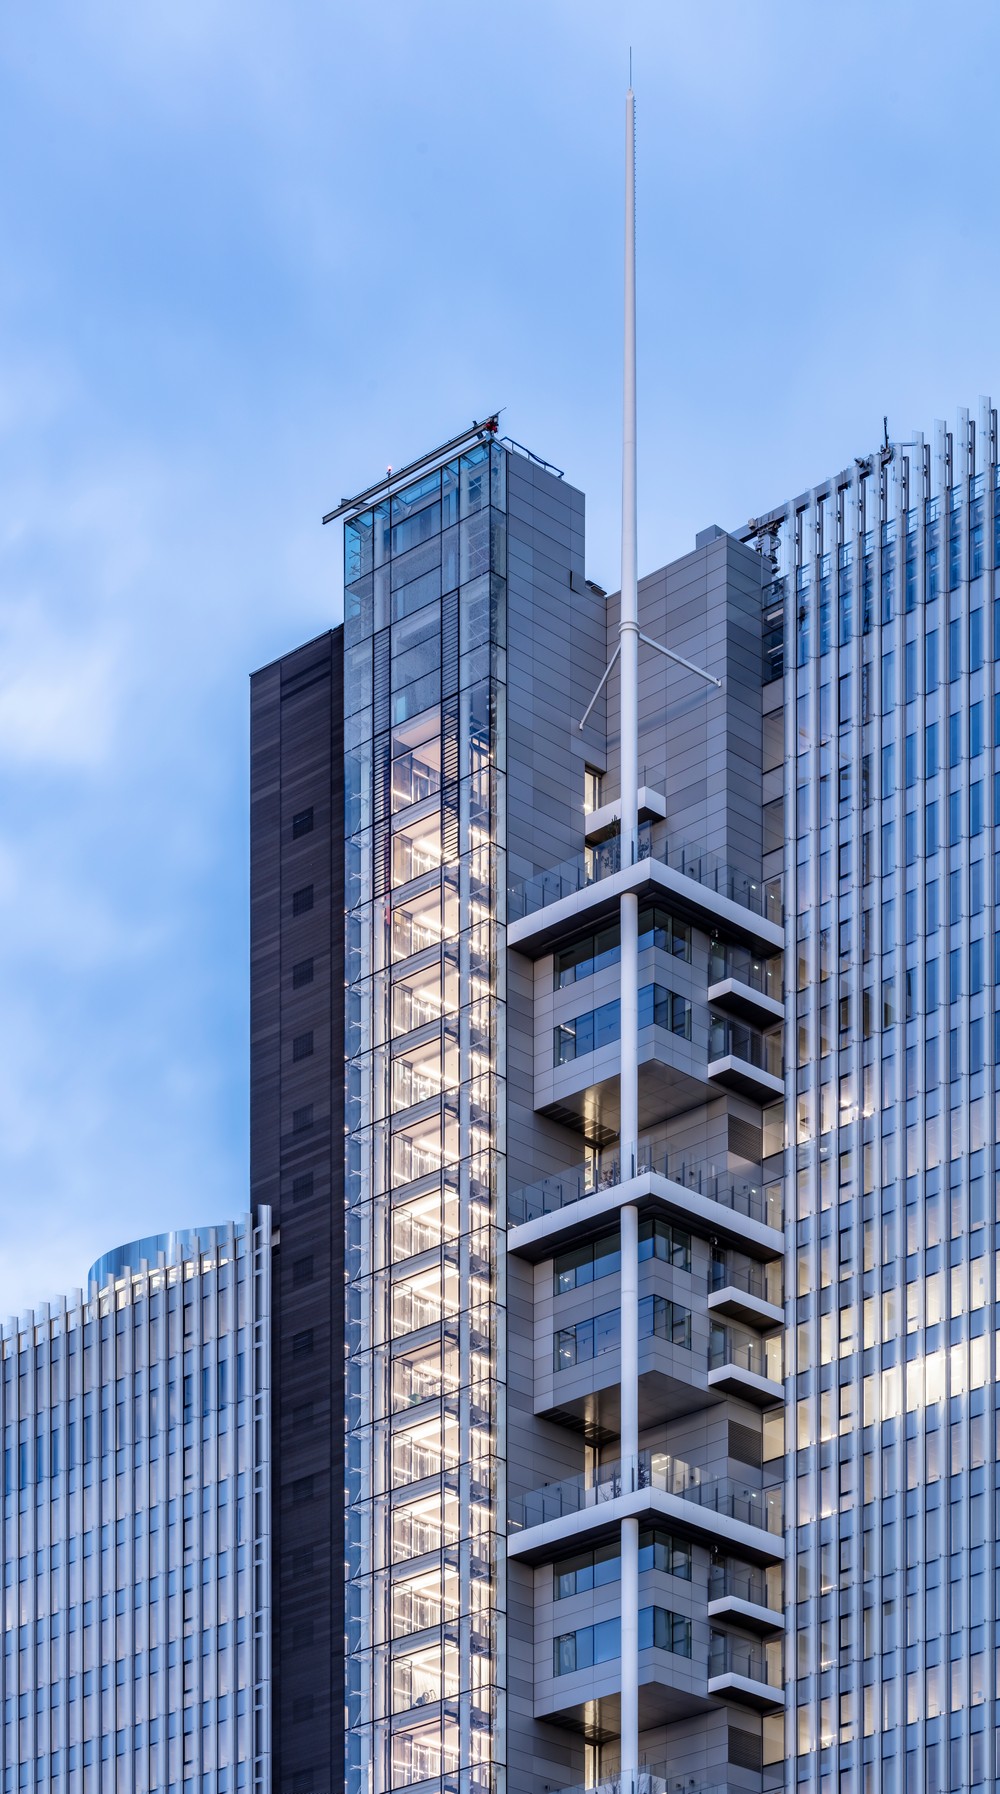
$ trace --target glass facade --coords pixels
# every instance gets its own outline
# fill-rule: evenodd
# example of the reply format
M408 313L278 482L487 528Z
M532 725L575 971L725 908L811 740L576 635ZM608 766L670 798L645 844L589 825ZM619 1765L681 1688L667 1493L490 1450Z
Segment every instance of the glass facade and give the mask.
M0 1339L2 1618L0 1693L3 1793L56 1786L71 1794L177 1789L212 1794L269 1787L269 1482L270 1233L266 1209L256 1222L140 1243L102 1260L88 1294L4 1326Z
M1000 945L995 918L1000 872L995 833L1000 813L1000 559L996 416L986 403L979 421L878 454L768 519L777 577L767 593L770 671L784 667L784 686L773 686L772 767L784 764L783 821L789 844L790 983L794 988L794 1066L786 1080L786 1170L796 1201L788 1339L787 1463L790 1522L788 1780L829 1794L990 1789L997 1777L997 1395L995 1261Z
M348 1788L355 1794L410 1787L486 1790L501 1781L503 1765L503 1584L498 1517L504 1510L502 1291L504 990L496 892L503 886L506 563L506 452L486 441L347 522L345 536L346 983L347 1296Z

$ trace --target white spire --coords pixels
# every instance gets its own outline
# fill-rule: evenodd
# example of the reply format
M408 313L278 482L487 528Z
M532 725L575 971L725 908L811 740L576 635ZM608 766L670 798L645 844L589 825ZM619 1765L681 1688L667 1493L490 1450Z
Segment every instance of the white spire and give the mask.
M634 858L638 821L638 688L637 541L635 193L635 119L634 94L630 84L626 101L626 140L623 425L620 630L620 727L621 833L623 860Z

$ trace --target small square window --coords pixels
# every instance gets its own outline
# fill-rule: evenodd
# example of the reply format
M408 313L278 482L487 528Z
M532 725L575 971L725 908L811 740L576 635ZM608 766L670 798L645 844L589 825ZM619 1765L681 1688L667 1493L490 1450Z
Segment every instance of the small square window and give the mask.
M294 964L292 970L292 985L293 989L301 988L313 982L314 976L314 960L310 957Z
M308 1104L294 1110L292 1114L292 1127L294 1132L302 1132L308 1130L313 1125L313 1104Z
M311 884L294 892L292 898L292 910L293 916L298 916L312 910L314 903L314 890Z
M314 1038L313 1031L309 1030L293 1038L292 1057L294 1062L300 1061L312 1055L314 1051Z
M312 1354L313 1348L313 1330L306 1330L294 1335L292 1341L292 1357L300 1358Z
M314 827L314 809L310 807L294 814L292 824L292 839L297 839L311 832Z
M310 1255L296 1260L293 1265L293 1285L300 1286L310 1283L313 1279L313 1260Z
M306 1200L312 1196L314 1185L313 1173L309 1172L295 1176L292 1183L291 1195L294 1201Z

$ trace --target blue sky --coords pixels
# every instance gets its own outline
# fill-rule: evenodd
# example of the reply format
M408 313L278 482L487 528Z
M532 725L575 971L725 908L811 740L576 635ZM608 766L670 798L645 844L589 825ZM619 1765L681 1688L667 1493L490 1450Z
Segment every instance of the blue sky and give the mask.
M589 573L615 584L619 475L621 178L626 55L634 45L639 139L640 565L648 569L686 548L708 521L733 526L875 446L885 412L896 435L1000 390L995 94L1000 12L982 0L945 15L925 3L704 0L696 7L539 0L463 8L388 0L378 7L254 0L61 0L2 9L0 55L0 1314L78 1285L92 1257L123 1238L243 1211L247 1185L247 676L252 669L340 617L339 538L318 523L328 506L500 404L508 432L555 462L587 492Z

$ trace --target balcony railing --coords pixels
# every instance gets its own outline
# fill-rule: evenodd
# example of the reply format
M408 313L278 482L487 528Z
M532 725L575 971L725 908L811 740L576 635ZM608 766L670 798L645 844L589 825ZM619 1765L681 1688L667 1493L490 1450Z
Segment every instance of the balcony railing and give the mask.
M779 925L784 921L780 877L763 881L694 845L667 842L654 847L648 825L641 825L635 855L623 854L621 836L615 836L527 880L511 879L508 888L508 921L520 920L559 900L591 886L619 871L623 865L652 858L756 915Z
M710 1062L730 1056L780 1079L783 1075L781 1030L764 1033L745 1023L715 1017L710 1023L708 1057Z
M733 1253L715 1249L712 1256L709 1284L710 1292L715 1293L727 1288L736 1289L756 1299L781 1308L783 1302L781 1268L779 1263L763 1265Z
M781 1193L779 1184L763 1185L759 1182L717 1171L712 1163L692 1162L662 1145L639 1144L634 1175L652 1172L747 1217L778 1229L783 1226ZM615 1151L544 1179L511 1194L508 1205L509 1224L518 1225L558 1211L600 1190L612 1190L622 1182L620 1158Z
M781 1337L777 1335L765 1341L739 1328L713 1325L710 1337L709 1370L716 1370L728 1365L747 1371L759 1377L780 1383L782 1379Z
M709 1652L709 1675L713 1678L730 1672L778 1689L782 1684L781 1655L780 1644L773 1650L763 1650L742 1640L715 1632L711 1638Z
M509 1518L510 1532L517 1532L601 1505L639 1488L659 1489L702 1508L777 1534L782 1531L782 1488L759 1490L727 1477L705 1477L699 1468L663 1452L641 1451L636 1460L614 1461L562 1481L544 1486L512 1501Z
M643 1767L623 1774L621 1770L603 1771L590 1786L580 1785L566 1789L552 1789L549 1783L545 1784L546 1794L731 1794L730 1784L694 1782L689 1776L679 1777L669 1764L659 1764L652 1767Z
M745 948L713 941L710 953L709 984L713 985L729 978L735 979L754 991L780 1002L783 998L783 979L782 962L780 958L765 959Z
M709 1601L730 1597L765 1608L776 1609L781 1605L772 1601L765 1572L747 1567L725 1564L711 1565L709 1577Z

